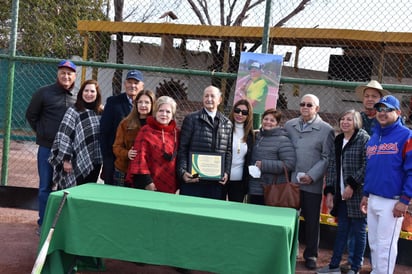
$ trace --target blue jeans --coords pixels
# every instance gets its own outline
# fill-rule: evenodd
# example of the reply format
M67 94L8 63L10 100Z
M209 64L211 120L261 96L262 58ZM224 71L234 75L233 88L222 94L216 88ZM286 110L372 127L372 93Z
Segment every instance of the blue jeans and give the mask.
M348 256L348 260L347 260L349 265L353 265L353 260L355 249L355 234L352 229L350 229L348 237L347 248ZM363 258L362 256L361 267L363 264Z
M366 246L366 218L349 218L347 212L347 208L346 201L340 201L338 207L338 225L336 237L334 245L333 254L330 264L330 268L335 268L339 267L346 245L348 241L349 232L351 231L353 237L354 245L351 269L357 272L360 268Z
M355 246L355 242L354 237L355 239L355 234L352 229L350 229L348 237L347 249L348 255L348 260L347 260L349 265L352 265L354 254ZM363 259L362 257L361 266L363 265Z
M49 164L48 159L50 155L51 149L43 146L39 146L37 156L37 163L39 179L38 204L39 202L39 214L38 225L42 225L44 215L46 208L48 198L51 191L53 171L52 166Z

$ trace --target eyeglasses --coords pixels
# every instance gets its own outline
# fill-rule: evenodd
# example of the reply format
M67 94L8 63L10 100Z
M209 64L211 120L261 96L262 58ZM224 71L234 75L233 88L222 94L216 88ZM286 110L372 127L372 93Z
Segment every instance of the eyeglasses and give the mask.
M385 106L379 106L375 108L377 109L376 110L379 112L383 112L387 113L391 112L395 110L394 108L390 108Z
M299 104L301 108L302 107L306 107L305 106L309 108L313 107L313 104L311 103L307 103L303 102Z
M239 108L235 108L234 111L234 113L238 114L242 113L241 114L245 116L248 115L248 110L243 110Z

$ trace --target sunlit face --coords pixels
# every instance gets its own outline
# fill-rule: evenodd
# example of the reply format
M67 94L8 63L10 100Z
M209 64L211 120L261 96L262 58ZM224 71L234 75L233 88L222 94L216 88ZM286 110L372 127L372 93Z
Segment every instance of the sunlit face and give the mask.
M249 114L249 113L248 109L246 105L241 104L237 106L236 106L233 113L234 114L233 116L236 123L244 123L246 120ZM242 114L245 113L247 114Z
M302 117L304 121L309 121L314 118L317 113L319 110L319 106L316 106L314 101L311 97L307 96L308 97L303 97L300 103L300 112Z
M369 110L373 109L375 104L378 103L381 97L381 95L378 90L377 90L373 88L368 88L364 90L363 103L365 109Z
M139 92L144 89L144 82L134 79L130 78L131 79L126 79L124 84L125 88L125 91L128 97L134 100Z
M401 111L399 110L392 110L387 112L385 111L377 112L376 114L376 118L379 123L382 127L385 127L390 125L394 123L398 118L401 113ZM384 106L383 103L381 106L385 107Z
M272 114L266 114L262 119L262 128L265 130L270 130L277 127L278 125L278 123L274 115Z
M91 103L95 101L97 97L97 92L96 85L94 84L87 84L84 89L82 95L82 99L87 103Z
M137 110L139 114L139 118L145 118L150 114L152 107L152 105L150 97L147 95L141 95L137 100L136 102L137 106Z
M76 72L70 69L65 67L62 67L58 69L58 71L57 76L59 84L63 86L67 90L71 88L75 81L76 77Z
M345 133L350 134L354 133L355 129L353 114L352 113L348 113L341 117L341 118L339 122L339 126L342 132Z
M219 91L217 88L209 87L204 92L203 98L203 102L204 108L211 112L213 112L217 111L218 107L222 100L220 93L219 95Z
M173 117L172 106L169 104L165 103L161 105L160 105L158 110L156 113L155 117L156 119L160 124L167 125L169 124Z

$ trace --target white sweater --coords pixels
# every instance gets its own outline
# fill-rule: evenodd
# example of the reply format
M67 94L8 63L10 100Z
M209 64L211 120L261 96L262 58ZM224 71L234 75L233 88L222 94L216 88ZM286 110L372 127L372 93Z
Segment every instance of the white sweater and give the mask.
M233 135L232 152L232 161L230 179L232 181L241 181L243 174L243 169L245 162L245 158L247 151L247 143L242 140L244 136L244 124L235 123Z

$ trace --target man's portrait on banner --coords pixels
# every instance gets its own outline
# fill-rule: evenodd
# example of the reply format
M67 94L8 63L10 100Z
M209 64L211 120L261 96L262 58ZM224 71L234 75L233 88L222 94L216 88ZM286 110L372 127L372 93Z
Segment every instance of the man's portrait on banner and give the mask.
M242 52L241 54L235 91L234 102L235 102L241 99L247 99L252 105L255 113L262 113L269 108L276 108L276 104L278 97L278 93L283 57L279 55L255 53L249 52Z

